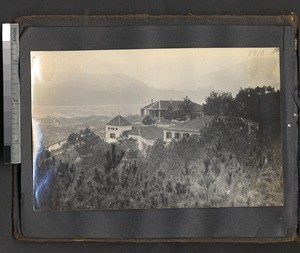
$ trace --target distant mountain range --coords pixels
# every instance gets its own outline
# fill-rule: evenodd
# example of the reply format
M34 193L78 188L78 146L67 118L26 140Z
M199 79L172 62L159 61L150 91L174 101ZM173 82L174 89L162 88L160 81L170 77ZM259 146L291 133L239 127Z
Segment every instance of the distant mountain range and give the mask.
M76 79L76 73L70 79L75 81L58 82L54 81L49 83L43 88L41 83L35 86L34 95L34 105L40 106L44 106L93 105L107 105L138 104L149 104L152 98L154 100L165 99L182 100L186 95L192 100L199 103L205 100L204 99L211 91L210 89L184 90L178 90L162 89L150 87L141 81L122 74L100 75L86 74L84 79L81 77Z
M239 91L240 87L253 87L267 85L271 85L278 89L280 85L279 80L279 66L277 66L278 62L276 62L272 59L267 57L262 59L253 59L239 63L221 70L215 71L205 75L199 80L194 80L197 85L200 81L202 84L206 84L210 87L215 90L227 91L234 93L234 95Z
M34 96L34 105L41 106L70 106L93 105L113 105L136 104L148 104L153 100L167 99L180 100L187 96L193 101L202 104L211 91L228 92L237 93L241 86L246 87L250 86L253 87L271 84L277 88L279 87L279 76L277 63L270 58L264 58L259 60L255 59L251 59L237 64L221 70L215 71L205 75L201 78L188 80L187 83L182 85L182 89L174 88L174 90L168 89L150 87L143 82L127 75L121 74L88 74L75 73L71 75L68 73L56 73L56 76L44 83L40 82L35 85Z

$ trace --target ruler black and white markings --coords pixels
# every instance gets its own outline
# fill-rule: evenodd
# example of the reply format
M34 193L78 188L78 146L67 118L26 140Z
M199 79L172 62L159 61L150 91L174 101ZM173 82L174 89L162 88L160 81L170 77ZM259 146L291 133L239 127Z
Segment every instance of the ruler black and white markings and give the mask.
M20 93L19 70L19 31L18 24L3 24L2 27L3 58L3 90L4 102L3 106L4 110L4 162L11 164L17 164L21 162L20 119Z

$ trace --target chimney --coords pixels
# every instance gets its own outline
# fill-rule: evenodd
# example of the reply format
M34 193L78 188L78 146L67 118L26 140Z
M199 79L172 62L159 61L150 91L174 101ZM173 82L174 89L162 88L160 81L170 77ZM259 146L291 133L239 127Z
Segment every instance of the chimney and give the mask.
M173 100L171 98L170 100L170 104L172 104Z
M153 103L153 97L151 100L151 103Z

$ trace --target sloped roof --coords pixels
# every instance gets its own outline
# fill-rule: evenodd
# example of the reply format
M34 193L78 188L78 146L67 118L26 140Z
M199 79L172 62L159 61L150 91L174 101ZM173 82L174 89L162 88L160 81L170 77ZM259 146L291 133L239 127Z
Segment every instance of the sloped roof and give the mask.
M141 108L142 109L148 109L152 107L152 106L158 102L159 101L154 101L156 102L153 102Z
M131 128L133 129L125 132L129 135L133 135L142 137L143 139L150 140L163 139L163 129L159 127L152 125L148 126L134 126Z
M243 121L246 124L251 124L257 127L258 127L258 123L241 117L236 117L218 116L205 116L198 118L174 125L170 126L164 129L167 130L183 131L192 132L198 132L204 127L210 124L214 118L219 118L223 120L229 119L230 120L238 119Z
M165 130L171 130L182 131L195 132L199 132L201 129L209 124L210 124L214 117L212 116L205 116L198 118L181 123L165 128Z
M179 109L179 105L184 101L182 100L159 100L154 102L150 104L149 104L142 108L140 109L152 109L154 110L161 109L163 110L169 108L167 107L171 107L176 110ZM202 111L203 106L196 103L192 102L194 104L196 111Z
M131 125L131 123L123 117L121 115L117 115L117 116L107 123L106 125L113 126L127 126Z

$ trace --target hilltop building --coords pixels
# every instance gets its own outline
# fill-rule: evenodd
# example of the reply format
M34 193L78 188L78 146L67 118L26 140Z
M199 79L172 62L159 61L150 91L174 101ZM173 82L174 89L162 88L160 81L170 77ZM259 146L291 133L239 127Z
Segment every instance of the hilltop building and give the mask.
M192 120L187 121L170 126L164 129L164 141L167 142L171 142L173 139L178 140L182 139L183 137L187 137L191 135L200 135L200 130L207 125L212 121L213 117L209 116L203 116L203 117Z
M163 136L164 136L164 141L168 143L172 141L173 140L179 140L183 138L184 137L188 137L191 135L200 135L200 132L204 127L209 125L215 117L213 116L205 116L191 120L186 121L181 123L170 126L165 128ZM247 119L242 118L238 118L240 119L247 125L248 131L248 135L250 135L253 131L259 127L258 123ZM218 118L223 118L234 119L234 117L226 117L222 116Z
M153 145L156 140L159 139L163 139L163 128L158 127L154 125L150 125L146 126L133 126L133 128L129 131L124 132L128 135L128 138L131 138L137 140L139 149L142 150L147 146L149 145Z
M169 107L172 107L174 111L179 110L179 106L183 101L178 100L174 100L170 99L172 100L159 100L151 103L141 108L141 116L144 117L148 115L153 118L162 118L164 117L165 113ZM199 116L203 116L203 107L200 105L196 103L192 102L194 105L196 110L195 111Z
M118 115L106 124L106 142L111 143L116 142L120 136L124 133L127 137L127 138L131 138L137 140L139 148L142 150L145 146L149 145L153 145L154 141L158 139L163 139L163 129L159 127L152 125L147 126L141 125L134 126L130 122L120 115Z
M116 142L117 140L123 132L127 131L132 129L132 125L130 122L120 115L118 115L106 124L106 142L111 143Z

